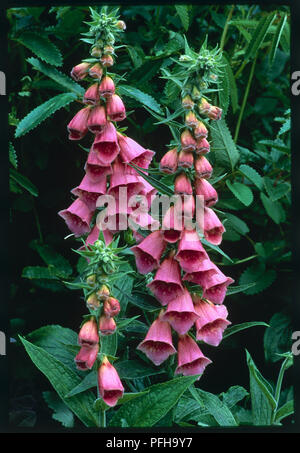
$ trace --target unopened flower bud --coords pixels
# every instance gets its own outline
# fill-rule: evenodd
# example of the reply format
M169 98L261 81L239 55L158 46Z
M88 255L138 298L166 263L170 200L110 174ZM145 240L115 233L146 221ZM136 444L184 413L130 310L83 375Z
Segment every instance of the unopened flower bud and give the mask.
M190 111L185 115L185 125L188 127L193 127L197 126L198 120L194 112Z
M118 315L120 311L120 304L118 300L112 297L108 297L104 302L103 307L103 311L106 317L114 317Z
M87 104L94 105L96 105L99 101L100 97L99 96L99 87L98 83L95 83L89 87L85 92L83 102Z
M95 310L99 308L100 307L100 303L97 297L96 293L92 293L88 298L86 302L87 307L93 310Z
M175 178L174 186L174 190L176 194L183 194L190 195L194 192L193 191L190 180L189 179L186 175L185 173L182 173Z
M196 139L203 138L207 138L208 132L208 131L206 127L202 121L198 121L194 130L194 135Z
M96 274L91 274L93 275L89 275L86 279L86 281L89 285L94 286L96 281Z
M182 107L185 109L189 110L193 109L193 108L195 104L189 95L187 95L183 97L182 102Z
M202 178L209 179L211 176L213 170L211 165L207 159L202 155L199 155L195 160L194 166L196 174L197 177Z
M79 81L83 79L87 76L90 65L89 63L83 62L79 64L72 68L71 75L71 76L74 80Z
M186 129L182 132L181 137L181 144L182 150L187 152L190 151L194 151L196 148L196 141L188 129Z
M197 87L195 86L193 86L192 93L191 92L192 99L197 101L197 100L201 99L201 93Z
M102 315L99 320L99 330L102 336L103 335L109 335L113 334L116 330L116 324L113 317L107 317L104 315Z
M102 66L98 63L94 64L89 70L89 76L95 79L101 80L103 74L103 70Z
M194 159L193 157L193 153L191 152L180 151L180 152L178 156L178 165L179 167L188 168L192 168Z
M208 141L204 138L200 139L202 140L197 140L196 153L201 155L206 154L209 152L210 152L210 145Z
M104 47L104 54L114 54L114 47L109 45L108 45Z
M111 96L115 93L115 86L113 81L109 76L105 76L102 80L99 87L99 93L101 97L107 98Z
M114 62L114 61L111 55L107 54L105 55L103 55L100 60L103 66L105 67L109 67L113 66Z
M100 58L102 54L102 51L100 47L93 47L91 51L91 55L96 58Z
M160 162L160 170L165 173L171 174L175 172L177 169L178 163L178 159L177 148L172 148L174 149L169 150L162 158Z
M121 20L117 21L116 26L116 27L121 30L125 30L126 28L126 23L124 21Z
M94 346L99 343L99 339L96 320L95 320L94 316L88 320L88 321L84 323L80 330L78 337L78 344L81 346Z
M108 298L110 294L110 290L109 289L106 285L102 285L100 289L97 292L97 296L100 301L104 301Z

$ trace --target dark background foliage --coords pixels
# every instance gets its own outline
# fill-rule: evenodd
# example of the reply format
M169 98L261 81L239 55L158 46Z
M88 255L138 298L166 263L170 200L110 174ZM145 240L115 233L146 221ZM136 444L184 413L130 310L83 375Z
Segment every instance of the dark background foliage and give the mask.
M291 313L290 227L289 146L288 127L289 89L289 47L288 24L284 29L272 63L270 59L276 28L286 13L289 22L289 7L232 6L191 6L181 10L171 6L120 6L120 16L128 24L122 43L128 46L119 50L115 71L126 78L126 84L139 88L164 107L174 108L178 95L172 84L161 78L161 68L172 67L172 59L184 51L181 34L185 33L191 47L198 51L207 34L209 46L213 47L223 41L224 51L235 76L235 83L229 87L230 99L222 98L228 105L226 120L240 152L240 164L248 164L263 176L270 178L260 189L235 170L217 185L220 201L217 207L247 223L227 222L222 250L234 259L244 261L234 266L220 255L216 255L227 274L235 278L236 284L261 281L251 290L228 297L229 320L234 324L250 321L269 321L275 315L274 337L264 337L264 327L251 328L232 337L215 349L209 348L209 356L214 362L201 379L201 388L217 394L236 384L250 388L244 349L248 349L262 373L271 381L275 381L280 366L273 352L286 352L289 348L289 326ZM62 91L61 86L34 69L27 59L35 55L29 47L24 45L24 32L39 33L56 45L63 58L63 64L57 69L66 74L88 54L88 46L78 39L87 26L82 22L90 17L88 7L40 8L8 9L10 72L9 78L11 142L17 157L17 171L29 179L22 185L12 181L10 251L13 263L10 308L13 356L11 375L11 420L14 425L33 426L55 423L41 393L50 389L49 383L31 363L17 339L17 334L25 335L43 325L57 324L77 330L86 311L79 292L69 291L59 280L22 278L23 269L29 266L45 266L37 250L37 244L47 244L69 261L75 275L78 258L71 250L75 243L63 239L68 233L64 223L56 214L71 203L70 191L84 175L85 151L67 139L66 125L79 108L75 102L57 112L21 138L14 138L15 127L31 110ZM127 110L133 110L126 121L127 133L145 147L156 151L156 162L162 156L171 137L168 127L155 125L156 119L133 97L125 97ZM244 58L256 23L276 10L273 33L268 34L244 66ZM254 201L247 207L236 198L225 183L228 178L232 182L239 181L248 184L254 193ZM252 68L254 72L238 133L237 129L244 97ZM285 194L277 198L271 191L287 183ZM225 37L223 32L229 13L237 24L230 24ZM261 191L271 202L270 213L262 202ZM289 388L292 377L288 375L284 387ZM138 309L133 307L129 314L139 314ZM278 135L283 124L287 132Z

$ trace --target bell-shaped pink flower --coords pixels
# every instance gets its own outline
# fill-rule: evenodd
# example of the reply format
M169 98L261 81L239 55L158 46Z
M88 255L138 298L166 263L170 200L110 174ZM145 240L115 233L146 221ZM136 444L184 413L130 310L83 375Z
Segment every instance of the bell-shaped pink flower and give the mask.
M72 140L79 140L85 136L88 130L87 122L91 111L89 107L85 107L77 112L77 113L69 123L67 127L69 134L69 139Z
M115 92L115 86L113 80L108 76L104 76L100 84L99 89L99 93L101 97L108 98L114 94Z
M89 68L91 67L90 63L83 62L79 64L72 68L71 74L70 74L73 79L77 81L79 81L83 79L87 76Z
M183 292L175 298L171 300L168 304L167 309L162 318L164 320L170 323L174 330L180 334L185 334L193 325L198 317L198 315L195 311L192 299L190 294L188 290L184 288Z
M110 178L110 187L108 191L109 194L114 196L117 200L119 197L119 190L121 187L125 187L127 192L126 191L128 200L134 195L140 193L143 188L143 184L138 177L132 174L128 174L126 171L126 166L117 159L116 159L112 166L112 174Z
M196 150L196 141L188 129L186 129L182 132L181 137L181 144L182 150L187 152Z
M208 117L211 119L216 120L220 120L222 116L222 109L216 106L211 106L211 108L208 114Z
M177 148L172 148L174 149L169 150L162 158L160 162L160 170L165 173L170 174L172 174L176 172L178 165L178 157Z
M148 169L149 166L155 153L156 152L147 149L144 153L141 154L135 158L131 161L131 164L133 164L144 169ZM133 170L131 166L130 168Z
M174 183L174 189L176 194L184 194L189 195L193 194L193 191L192 186L190 180L186 175L185 173L182 173L177 176L176 177Z
M59 215L64 219L69 229L73 232L75 236L79 236L86 233L90 232L90 223L92 218L93 212L89 209L85 203L78 198L70 205L67 209L59 211Z
M196 126L194 130L194 135L196 139L207 138L208 134L207 128L206 127L202 121L198 121Z
M159 226L159 221L155 219L150 215L146 212L142 212L138 209L135 210L130 213L129 221L129 225L132 230L136 229L136 225L142 229L151 230L151 231L158 230Z
M101 396L106 404L111 407L115 406L118 400L122 397L124 392L124 388L117 372L113 365L109 362L106 356L105 356L100 367L98 371L98 384L100 396Z
M96 183L100 181L106 176L111 174L112 173L112 169L111 164L104 165L100 163L103 161L99 159L99 154L95 150L94 152L93 147L89 153L87 161L84 168L88 177L91 181L92 182Z
M179 155L178 156L178 166L184 168L192 168L194 160L193 153L191 152L180 151Z
M151 325L144 340L138 345L137 349L138 349L145 353L148 358L157 366L164 362L169 356L176 353L176 350L173 345L172 340L171 328L168 322L164 322L161 315Z
M96 82L87 89L84 95L83 102L87 104L94 105L95 105L99 102L100 98L99 91L99 84Z
M116 325L115 321L113 317L108 317L104 315L102 315L99 319L99 332L104 336L113 334L116 330Z
M84 323L80 330L78 337L78 344L81 346L88 346L92 347L96 345L99 341L98 330L96 321L94 317L91 317L89 320Z
M103 312L106 317L114 317L118 315L121 309L120 304L120 302L115 298L111 297L107 297L104 301L103 306Z
M215 267L214 263L209 259L208 255L205 260L205 258L198 262L197 270L195 271L186 273L183 278L183 281L186 281L194 283L203 287L207 284L205 283L211 281L209 280L211 276L212 275L217 273L216 265Z
M107 123L106 113L105 108L103 105L98 105L96 106L90 110L90 114L88 118L87 125L88 129L94 134L98 134L102 132Z
M222 241L222 235L225 231L225 229L223 225L214 211L210 208L205 207L204 210L204 235L206 240L215 245L219 245Z
M176 243L180 239L182 232L184 228L184 218L181 210L175 208L175 206L171 206L167 211L164 216L162 224L162 227L164 240L170 243Z
M217 192L211 184L205 179L200 178L196 178L195 181L195 191L197 195L201 195L205 198L204 199L205 206L209 207L212 206L217 203L218 199L218 195Z
M116 130L114 126L111 122L108 122L101 133L96 136L93 144L92 149L98 153L98 159L100 164L104 166L108 166L114 161L117 156L119 152L119 147L117 139Z
M207 365L213 362L204 356L197 344L189 335L184 335L179 338L178 345L178 365L175 371L175 374L183 374L184 376L195 375L202 375Z
M97 355L99 350L99 346L100 345L96 344L92 347L86 346L82 346L78 353L74 359L75 363L78 370L85 371L90 370L93 366L97 358Z
M96 209L96 202L99 196L106 194L106 175L102 176L103 177L96 182L91 181L87 174L83 179L78 187L74 188L71 192L86 204L88 208L92 211Z
M206 138L200 138L202 139L198 139L196 143L196 153L202 155L206 154L210 152L210 145Z
M204 301L199 297L193 297L194 304L195 310L198 313L199 317L196 321L195 325L196 329L196 339L204 342L213 346L218 346L222 339L223 333L227 326L231 324L230 321L227 320L228 312L224 305L215 305L209 302Z
M139 273L144 274L151 272L159 266L160 259L166 247L166 243L162 235L162 231L158 230L151 233L141 242L137 245L131 248L135 256L136 264Z
M199 155L195 160L194 166L196 175L199 178L203 178L208 179L211 177L213 169L211 165L207 159L202 155Z
M118 141L120 149L120 154L122 162L127 163L131 162L138 157L146 152L146 149L144 148L135 141L129 137L123 135L119 133L117 133Z
M89 76L95 79L101 80L102 78L103 73L103 69L101 65L98 63L97 63L90 67L89 72Z
M157 271L155 276L152 282L147 285L162 305L166 305L172 300L182 294L183 288L181 281L180 268L178 262L171 257L164 259Z
M202 277L202 281L198 280L203 289L203 298L205 298L216 304L222 304L225 298L228 285L232 284L234 281L233 279L224 275L216 265L213 266L216 272L212 272Z
M175 259L179 262L181 269L188 273L195 272L199 269L199 263L208 257L206 252L202 245L197 232L195 230L191 231L185 230L182 234L178 247L178 251L176 255L175 254Z
M107 99L106 105L106 109L107 113L112 121L121 121L126 118L126 112L125 107L122 100L118 95L114 94L112 96Z

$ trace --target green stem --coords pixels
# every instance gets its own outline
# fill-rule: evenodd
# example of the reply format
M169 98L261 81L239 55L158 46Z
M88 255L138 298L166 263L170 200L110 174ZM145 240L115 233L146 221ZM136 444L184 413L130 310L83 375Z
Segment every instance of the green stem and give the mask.
M276 403L276 408L273 412L272 419L272 423L273 423L276 416L277 409L278 407L281 390L282 384L283 379L285 371L286 371L288 362L291 360L291 359L289 355L288 357L286 357L281 366L280 372L279 373L274 396Z
M256 61L257 57L255 57L254 61L253 61L249 77L244 96L240 112L236 128L234 138L234 142L236 143L238 138L240 127L244 112L249 93L253 77L256 64Z
M232 17L235 6L236 5L232 5L225 24L221 38L220 45L220 49L222 52L225 44L225 41L227 33L229 27L229 23Z
M106 410L101 410L100 413L99 419L100 423L100 427L102 428L106 428Z

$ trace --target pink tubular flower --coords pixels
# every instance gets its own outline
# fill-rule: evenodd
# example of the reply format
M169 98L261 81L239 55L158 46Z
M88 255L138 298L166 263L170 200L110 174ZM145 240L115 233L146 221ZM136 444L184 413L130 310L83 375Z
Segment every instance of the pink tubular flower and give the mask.
M95 79L101 80L103 74L103 70L102 66L98 63L96 63L89 69L89 73L90 77L94 78Z
M174 184L174 189L176 194L181 194L192 195L193 193L192 185L191 184L190 180L186 175L185 173L181 173L180 175L176 176Z
M142 155L146 152L146 149L144 148L132 139L119 133L117 133L119 148L120 146L120 153L121 159L123 163L127 163L131 162L138 157Z
M160 162L160 170L165 173L170 174L172 174L176 172L178 164L178 159L177 148L172 148L174 149L169 150L162 158Z
M204 138L197 140L196 145L196 153L201 155L206 154L210 152L210 145L208 141Z
M91 181L92 182L96 182L94 183L101 181L103 177L108 175L112 173L112 168L110 164L104 165L100 163L103 162L99 159L99 155L95 150L94 152L93 147L89 153L87 161L84 168L88 177Z
M200 155L195 159L194 168L195 168L196 176L199 178L204 178L209 179L211 176L213 170L211 165L209 162L204 156Z
M213 120L220 120L222 116L222 109L216 106L212 106L208 114L208 117Z
M209 302L205 302L205 301L198 297L193 297L195 309L199 316L195 323L196 329L196 339L204 342L213 346L218 346L221 342L223 333L227 326L231 324L230 321L227 320L228 312L224 305L215 305Z
M109 194L114 196L117 200L119 197L119 189L122 187L126 187L127 193L127 198L130 199L130 197L136 194L140 193L143 188L143 184L138 177L132 174L126 174L126 166L116 159L112 167L113 171L110 180L110 187L108 191Z
M107 166L113 162L117 156L119 152L119 147L117 139L116 130L114 125L109 121L103 130L103 132L97 135L93 143L92 149L98 153L98 158L100 165Z
M214 188L206 179L196 178L195 181L195 191L197 195L202 195L204 198L205 206L209 207L212 206L217 203L218 199L218 195L215 189Z
M181 144L182 150L187 152L190 151L195 151L196 149L196 141L188 129L186 129L182 132L181 137Z
M222 113L222 109L221 109L218 107L211 105L206 99L202 98L199 104L198 103L199 112L204 115L210 118L210 119L217 120L221 119Z
M59 211L59 215L64 219L69 229L73 232L75 236L79 236L86 233L90 232L90 223L92 218L93 212L89 210L85 203L78 198L70 205L67 209Z
M207 138L208 134L207 128L206 127L202 121L198 121L196 126L194 130L194 135L196 139Z
M106 175L102 176L103 177L96 182L92 182L87 175L83 179L78 187L74 188L71 192L86 204L88 208L92 211L96 209L96 202L99 196L106 194Z
M180 151L179 155L178 156L178 165L179 167L188 168L192 168L194 159L193 157L193 153L191 152Z
M213 362L204 356L197 344L189 335L184 335L179 338L178 347L178 365L175 371L175 374L183 374L184 376L201 374L202 375L206 366Z
M69 139L72 140L78 140L84 137L88 130L87 124L90 113L90 109L89 107L85 107L77 112L77 113L69 123L67 127L69 134Z
M147 149L145 152L133 159L131 162L133 164L144 169L148 169L148 168L155 153L156 152Z
M124 388L117 372L113 365L109 362L106 356L105 356L101 365L98 371L98 385L100 394L106 404L111 407L115 406L118 400L122 397L124 392Z
M99 84L96 82L87 89L84 95L83 102L87 104L95 105L99 102L100 98L99 93Z
M116 324L113 318L114 317L108 317L104 315L102 315L99 320L99 332L104 336L113 334L116 330Z
M90 63L83 62L79 64L72 68L71 75L71 76L74 80L79 81L83 79L87 76L90 65L91 67Z
M102 55L101 60L100 58L101 63L103 66L104 67L109 67L113 66L114 62L113 57L111 55L107 54L108 55Z
M91 347L82 346L78 353L74 359L77 369L82 371L86 371L92 368L96 360L99 349L99 345L97 343L95 346Z
M208 116L208 114L212 106L211 105L205 98L202 98L198 105L198 107L200 114L202 114L206 116Z
M109 298L106 298L103 304L103 312L106 317L114 317L118 315L121 309L120 304L118 300L112 297L107 297Z
M216 272L206 276L201 283L200 283L203 289L203 298L205 298L216 304L222 304L225 298L228 285L232 284L235 281L231 278L226 276L214 265Z
M136 225L142 229L150 230L153 231L158 229L159 227L159 221L150 216L149 214L145 212L140 212L138 208L130 214L129 223L130 229L131 227L133 231L136 227Z
M161 264L152 282L147 285L162 305L166 305L172 300L180 295L183 291L183 287L181 282L180 269L178 262L171 258L166 258Z
M108 76L104 76L100 84L99 89L99 93L101 97L108 98L114 94L115 92L115 86L113 80Z
M136 348L140 350L145 353L148 358L157 366L164 362L169 356L176 353L176 350L173 345L172 340L171 328L169 323L163 321L160 315L151 325L145 338Z
M126 118L126 112L125 107L122 100L118 95L114 94L112 96L107 99L106 108L107 113L112 121L121 121Z
M98 134L102 132L107 123L106 113L105 108L103 105L98 105L93 108L90 111L89 118L88 116L87 126L91 133Z
M163 238L162 231L158 230L151 233L141 242L137 245L131 248L135 256L137 269L138 269L139 273L144 274L151 272L159 266L159 261L166 247L166 243Z
M182 293L168 303L167 309L163 316L162 320L169 322L175 331L180 334L185 334L191 328L198 317L198 315L195 311L193 303L190 294L185 287Z
M97 325L95 318L91 318L86 322L84 323L80 330L78 337L78 344L81 346L88 346L92 347L98 344L99 340Z
M188 273L197 272L199 265L203 260L208 258L207 254L205 250L202 245L198 235L196 231L191 231L185 230L182 234L178 247L178 251L176 255L175 254L175 259L179 262L181 269Z
M183 281L188 281L194 283L198 285L205 286L211 276L212 275L217 273L216 267L215 266L209 258L207 255L207 258L202 260L198 263L197 270L189 273L186 273L183 278Z
M205 207L204 210L204 235L206 240L215 245L219 245L222 241L222 235L225 231L225 229L223 225L214 211L210 208Z
M175 206L171 206L167 211L164 216L162 224L163 234L165 241L172 243L176 243L180 239L182 232L184 228L184 218L181 211L175 208Z

